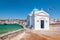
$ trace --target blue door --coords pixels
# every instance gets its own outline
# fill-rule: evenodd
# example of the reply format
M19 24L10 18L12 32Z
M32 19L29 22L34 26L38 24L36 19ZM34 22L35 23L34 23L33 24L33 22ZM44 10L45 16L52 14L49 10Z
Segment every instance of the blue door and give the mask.
M44 28L44 20L41 20L41 28Z

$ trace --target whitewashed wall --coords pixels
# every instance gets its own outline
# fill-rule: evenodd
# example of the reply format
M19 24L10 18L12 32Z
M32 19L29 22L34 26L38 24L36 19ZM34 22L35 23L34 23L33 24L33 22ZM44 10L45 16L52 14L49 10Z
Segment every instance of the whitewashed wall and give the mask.
M34 30L49 30L49 14L43 10L39 10L35 9L36 10L33 10L31 14L29 16L30 26L29 24L30 28L32 24ZM41 20L44 20L44 29L41 28Z

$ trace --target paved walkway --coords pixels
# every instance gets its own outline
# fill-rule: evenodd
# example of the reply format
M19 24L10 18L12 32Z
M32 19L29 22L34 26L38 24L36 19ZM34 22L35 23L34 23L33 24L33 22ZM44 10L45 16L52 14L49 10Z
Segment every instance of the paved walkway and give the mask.
M60 40L60 27L55 27L49 30L41 30L37 31L35 30L31 30L27 29L26 32L25 37L22 37L21 40Z
M20 40L25 34L25 32L24 32L20 34L19 34L15 37L10 40Z
M42 31L44 30L38 30L40 31L36 30L38 31L34 30L26 29L24 32L11 39L12 40L60 40L60 27L53 27L55 28L51 28L50 30L47 31L47 30Z
M35 33L41 36L41 35L49 40L60 40L60 27L54 27L53 29L53 26L50 30L46 30L34 31Z

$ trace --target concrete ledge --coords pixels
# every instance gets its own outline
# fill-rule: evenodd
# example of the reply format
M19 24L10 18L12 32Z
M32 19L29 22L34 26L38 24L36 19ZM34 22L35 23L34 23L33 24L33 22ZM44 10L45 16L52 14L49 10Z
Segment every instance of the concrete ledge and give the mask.
M10 32L0 35L0 40L9 40L14 37L23 32L24 30L25 29L21 29L14 31Z

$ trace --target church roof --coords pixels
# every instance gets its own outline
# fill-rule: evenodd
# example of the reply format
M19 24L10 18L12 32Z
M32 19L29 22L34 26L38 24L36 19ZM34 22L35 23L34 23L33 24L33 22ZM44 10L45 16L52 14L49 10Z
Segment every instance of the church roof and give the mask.
M49 14L43 10L44 9L39 10L35 8L36 9L32 9L34 10L28 15L31 16L34 14L41 15L45 15L49 16Z
M35 8L35 9L32 10L34 11L39 11L39 10Z
M49 14L45 11L42 9L39 11L40 15L45 15L49 16Z
M29 16L32 16L34 14L30 13Z

